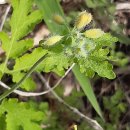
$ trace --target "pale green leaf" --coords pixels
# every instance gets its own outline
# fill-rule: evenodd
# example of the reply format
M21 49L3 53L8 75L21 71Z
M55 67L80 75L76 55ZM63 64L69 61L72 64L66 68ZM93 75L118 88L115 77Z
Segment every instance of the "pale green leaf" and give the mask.
M12 44L12 48L11 51L9 47L10 41L10 39L6 33L2 32L0 32L0 38L2 42L2 48L6 53L7 56L9 51L10 51L10 53L9 57L11 58L15 58L21 55L22 55L22 53L27 51L29 48L33 46L33 40L31 39L22 40L18 42L14 42L13 46Z
M105 33L102 37L95 39L94 40L96 44L97 47L101 47L105 46L103 47L108 46L113 46L111 45L119 40L117 38L112 36L111 34L107 33Z
M28 91L30 91L35 90L36 86L36 85L33 79L31 78L33 77L28 77L21 85L20 87ZM17 73L13 73L12 77L13 75L13 82L16 83L20 81L26 73L20 72L15 72Z
M38 48L36 48L32 53L23 55L23 56L18 59L16 59L16 63L13 70L12 69L12 73L15 72L22 70L27 71L39 58L47 53L48 53L48 57L44 59L44 60L41 64L40 63L36 69L38 71L50 72L51 71L55 72L60 75L63 75L64 74L64 70L68 68L69 64L69 59L66 57L65 57L64 53L58 53L50 51L51 52L46 52L48 51L40 47Z
M17 59L16 58L16 63L13 70L11 71L16 72L17 72L21 70L27 71L27 70L31 68L34 63L44 55L47 53L47 50L44 50L44 49L40 47L35 49L34 50L32 53L23 55L23 56Z
M21 38L27 34L28 34L30 30L31 32L32 27L41 20L41 15L40 11L37 10L32 12L31 13L32 9L33 0L11 0L11 3L13 7L13 12L10 23L11 27L12 37L12 41L17 40Z
M0 106L0 116L4 115L6 119L6 130L21 130L19 129L26 130L42 130L42 129L38 123L37 122L41 121L43 118L43 113L39 111L36 111L29 106L29 104L23 102L19 103L17 99L8 99L10 100L5 99ZM2 128L1 125L0 128Z
M31 39L25 39L27 40L22 40L18 42L15 42L12 47L12 50L10 52L10 57L16 58L21 55L25 52L30 48L33 46L33 40Z
M34 27L38 22L40 22L42 17L40 11L38 10L33 11L32 8L33 4L33 0L11 0L10 2L13 8L13 11L10 22L11 30L11 34L9 37L6 33L2 32L0 34L0 39L2 42L2 48L5 52L6 56L5 61L2 69L1 67L0 70L2 70L2 74L4 73L8 62L9 58L15 58L17 57L27 50L33 45L33 41L29 39L25 40L20 40L29 33Z
M89 63L90 68L94 71L98 73L99 76L108 78L109 79L114 79L116 76L114 72L113 71L113 66L109 63L107 62L109 61L102 61L102 62L94 60L89 60L87 66Z
M44 72L48 72L52 71L58 73L56 74L63 75L65 70L66 69L67 69L70 64L69 62L69 58L64 55L64 53L57 53L59 54L52 52L50 52L48 57L45 59L43 63L41 63L41 64L38 68L40 71L41 69L39 68L43 68Z

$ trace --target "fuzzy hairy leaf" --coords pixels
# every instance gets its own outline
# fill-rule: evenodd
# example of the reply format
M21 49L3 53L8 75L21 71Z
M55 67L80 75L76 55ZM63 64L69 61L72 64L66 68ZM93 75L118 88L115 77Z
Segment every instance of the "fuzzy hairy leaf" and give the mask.
M115 78L115 73L113 71L113 67L108 61L104 60L99 60L95 58L96 59L92 58L88 58L90 59L85 60L87 59L82 60L84 61L79 61L80 67L81 72L86 74L86 76L92 77L94 76L94 72L98 73L99 76L109 78L107 79L111 79Z
M4 126L0 126L0 129L3 130L21 130L19 129L28 130L32 130L30 129L37 130L43 130L40 127L40 126L37 122L41 121L43 117L43 113L39 111L35 111L35 109L31 108L29 105L29 104L23 102L19 103L17 99L8 99L10 100L5 99L0 106L0 117L3 116L4 116L6 123L6 129L2 129L3 127Z
M111 79L115 78L115 75L113 71L113 66L107 61L112 58L109 55L108 57L109 52L110 52L108 47L110 46L111 48L112 43L117 41L117 38L113 37L108 33L105 33L102 37L92 40L93 44L95 44L95 49L89 53L90 54L86 57L88 58L80 58L78 61L79 67L80 65L80 70L81 72L86 74L86 76L93 77L95 73L96 72L99 76L109 78L107 79ZM104 49L102 48L105 47Z
M112 36L111 34L107 33L106 32L103 36L96 39L93 39L98 49L99 48L100 48L104 46L110 46L114 43L118 41L118 39L117 38Z
M41 10L43 14L44 18L45 21L49 28L51 32L55 33L56 32L61 35L61 34L65 34L63 32L68 32L67 26L64 25L61 26L64 26L64 31L61 28L57 27L62 25L55 24L51 24L52 18L51 14L52 15L55 11L55 14L60 14L62 13L59 2L58 0L46 0L48 1L42 0L35 0L37 4ZM65 53L66 52L68 56L73 56L69 59L73 62L76 63L81 66L82 66L81 68L83 73L87 71L87 75L88 73L90 77L94 76L95 71L90 68L88 68L85 66L85 62L81 62L82 60L82 56L86 55L86 51L87 53L85 46L82 47L84 48L73 48L71 45L73 40L68 40L70 39L74 39L72 38L73 37L69 38L68 39L66 42L63 42L67 45L64 47L68 49L65 49ZM74 73L79 79L80 79L79 82L82 88L85 90L86 94L90 100L91 104L95 107L93 108L98 108L96 109L95 109L99 114L101 116L100 110L97 102L95 96L91 96L94 95L92 89L91 92L93 94L87 93L91 86L90 87L90 83L89 86L87 81L88 81L87 77L86 77L78 71ZM113 37L111 35L107 34L105 34L101 39L101 37L98 39L93 39L93 43L91 44L92 43L88 44L91 45L86 47L90 50L92 50L94 49L96 53L96 51L104 46L104 47L109 46L117 40L113 40ZM78 35L76 33L76 36L78 36L80 37L75 37L74 41L76 41L75 39L77 38L79 42L78 41L75 47L78 47L76 46L80 44L78 43L82 40L79 34L78 32ZM106 58L106 56L101 57L103 58L99 57L102 59ZM81 50L79 54L81 55L79 55L76 53L80 51L78 50ZM84 80L85 81L82 81L81 74ZM96 105L92 103L96 102ZM93 47L96 45L96 48ZM87 39L86 44L88 41ZM112 39L113 41L110 40ZM61 16L63 16L62 14ZM65 24L67 25L67 23ZM101 40L101 44L100 42ZM70 47L69 45L70 43ZM85 45L84 43L83 45ZM77 56L77 60L76 58ZM74 72L74 68L73 71ZM67 47L68 45L68 48ZM92 101L93 100L95 101Z

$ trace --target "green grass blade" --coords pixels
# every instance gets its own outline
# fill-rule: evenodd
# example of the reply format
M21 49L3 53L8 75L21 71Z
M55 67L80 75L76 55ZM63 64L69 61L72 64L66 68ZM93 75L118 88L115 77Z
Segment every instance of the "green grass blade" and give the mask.
M102 118L102 116L100 108L95 95L93 91L92 87L89 80L85 75L81 73L78 66L76 64L73 69L73 72L77 80L81 86L85 94L88 98L90 102L94 108L101 118Z
M58 0L36 0L36 3L43 14L43 17L48 27L52 33L57 33L61 35L62 34L68 33L69 30L68 29L65 25L59 25L52 21L53 14L58 14L62 16L63 18L64 16L64 15L59 3ZM82 88L89 100L92 105L96 111L100 116L101 118L102 116L101 111L95 96L90 83L89 79L80 72L77 66L75 66L73 70L73 72L78 81Z
M59 2L56 0L35 0L36 3L41 11L43 15L44 20L46 23L48 27L51 32L56 33L62 35L62 34L66 34L68 31L67 27L64 25L60 25L54 22L53 17L56 13L57 14L61 16L65 19L65 17L60 5L59 6Z

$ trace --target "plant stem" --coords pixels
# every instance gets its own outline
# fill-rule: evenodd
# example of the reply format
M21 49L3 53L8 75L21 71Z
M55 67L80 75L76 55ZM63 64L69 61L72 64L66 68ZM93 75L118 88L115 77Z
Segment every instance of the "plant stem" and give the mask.
M57 94L54 90L52 90L50 85L49 86L49 81L47 82L45 78L40 74L38 74L38 76L42 82L46 87L47 89L51 90L51 91L50 91L55 98L62 104L64 105L70 110L74 113L76 114L87 121L90 126L91 127L95 130L104 130L97 121L90 118L82 113L76 108L71 106L66 102L58 95Z
M57 87L61 82L68 74L72 69L74 67L75 63L73 63L70 67L65 73L66 74L62 76L53 87L45 91L39 92L26 92L18 90L14 90L13 92L21 96L29 97L34 96L40 96L48 93ZM7 89L9 90L12 88L10 87L1 81L0 82L0 86L2 86L2 87Z
M16 84L9 90L8 90L0 96L0 100L4 99L6 97L10 94L15 90L20 87L20 86L30 75L42 61L47 57L48 53L46 54L39 59L29 70L25 76Z
M8 14L10 10L11 6L9 5L6 10L4 15L3 18L2 22L0 26L0 31L2 31L4 24L6 20Z

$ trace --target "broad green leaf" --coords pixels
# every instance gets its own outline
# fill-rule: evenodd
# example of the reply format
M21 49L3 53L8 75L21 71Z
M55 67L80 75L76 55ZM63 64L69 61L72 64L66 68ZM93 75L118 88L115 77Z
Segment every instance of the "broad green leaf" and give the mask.
M33 40L31 39L22 40L18 42L14 42L13 46L12 44L12 48L11 51L9 47L8 47L10 43L10 39L6 33L4 32L0 32L0 38L2 42L2 48L5 52L9 52L10 50L10 54L9 57L12 58L16 58L21 55L22 55L22 53L27 51L29 48L33 46Z
M39 10L32 11L33 0L12 0L10 1L13 8L13 11L10 22L11 30L11 36L9 37L5 32L1 32L0 35L0 39L2 42L2 49L5 51L6 57L4 64L0 70L2 70L2 73L4 73L8 62L9 58L15 58L22 54L24 52L31 47L32 47L33 43L32 40L28 39L24 41L25 40L20 40L29 33L33 28L41 19L41 14Z
M31 77L29 77L21 84L21 88L26 89L24 90L30 91L35 90L36 86L35 82L34 81ZM14 72L12 76L14 77L12 78L14 83L16 83L20 81L23 77L25 74L26 73L20 72L16 72L15 74Z
M82 74L81 73L79 70L79 68L76 64L73 69L73 72L75 76L82 88L87 97L92 105L96 111L100 116L101 118L102 116L101 111L96 98L94 93L92 87L88 78L85 78L87 77Z
M25 71L26 71L31 68L32 65L39 59L48 52L46 51L48 50L43 50L43 48L39 47L35 49L34 50L32 53L28 54L28 53L17 59L16 58L16 62L13 71L12 69L12 74L14 72L18 72L22 70Z
M114 79L116 77L114 72L113 71L113 67L108 61L109 57L107 56L109 52L109 49L101 49L97 50L92 53L91 54L88 58L85 59L85 58L80 59L78 62L80 67L80 71L85 74L85 75L89 77L93 77L95 73L96 72L99 76L108 78L109 79Z
M48 57L44 59L44 60L41 64L40 63L36 69L36 71L41 71L48 72L52 71L58 73L56 74L63 75L64 73L64 69L67 69L69 65L69 59L66 57L65 57L64 53L58 53L58 54L54 52L49 52L46 50L40 47L38 48L36 48L32 53L23 55L23 56L18 59L16 59L16 63L13 70L9 72L11 73L14 74L12 73L18 72L22 70L22 71L26 71L40 58L47 53L48 53ZM21 78L16 78L19 79Z
M6 122L6 129L3 129L3 126L0 125L0 129L3 130L21 130L19 129L26 130L42 130L42 129L38 123L40 121L42 121L43 117L43 113L40 111L36 111L35 109L31 108L29 104L22 102L18 102L18 100L16 99L8 99L10 100L4 99L1 105L0 106L0 117L4 116L3 117L4 120L5 118Z
M33 40L31 39L25 39L27 40L22 40L13 44L12 49L10 53L10 57L16 58L20 56L29 49L33 46Z
M113 66L109 63L107 62L109 61L102 61L102 62L95 60L88 60L88 62L86 62L86 67L88 64L88 68L89 66L93 71L97 72L99 76L108 78L109 79L114 79L116 77L114 72L113 71Z
M32 10L33 0L11 0L11 3L13 7L13 12L10 23L11 27L12 37L12 42L13 42L20 39L25 36L31 31L35 24L39 22L41 19L41 15L40 11L36 10L32 12Z
M6 118L3 113L1 116L0 114L0 130L5 130L6 128L6 120L5 122Z

